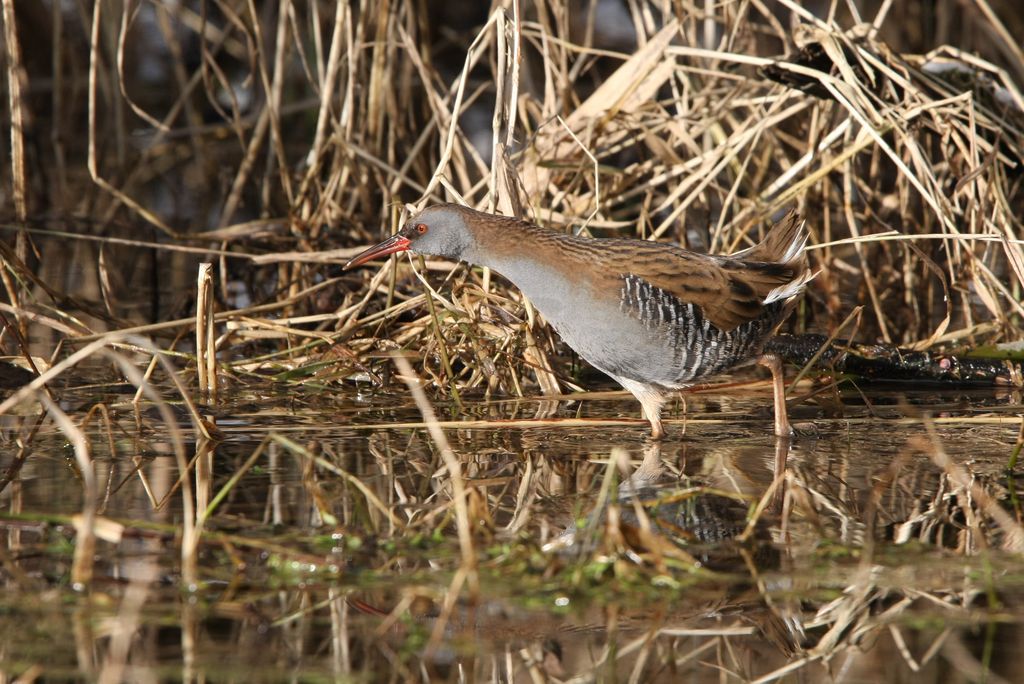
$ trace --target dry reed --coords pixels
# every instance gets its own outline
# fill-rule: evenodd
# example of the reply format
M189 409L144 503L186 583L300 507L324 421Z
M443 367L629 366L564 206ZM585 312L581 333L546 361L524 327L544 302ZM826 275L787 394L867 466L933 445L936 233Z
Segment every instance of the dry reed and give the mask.
M215 528L218 507L259 460L289 453L303 464L303 487L319 521L400 540L454 526L460 552L447 591L409 587L378 626L381 637L420 601L441 598L431 646L458 620L463 579L476 591L484 539L551 532L536 507L559 481L597 493L609 514L582 527L602 540L568 579L582 586L589 571L622 583L672 584L695 557L664 540L649 502L614 498L612 486L629 456L617 449L608 463L559 464L527 449L512 466L460 462L443 430L504 431L538 425L537 420L438 419L419 387L462 408L492 398L582 399L575 361L518 291L488 271L434 260L396 259L344 275L338 265L368 243L394 232L412 207L447 200L522 217L563 230L671 241L700 250L732 252L756 240L769 219L795 203L808 219L815 280L791 327L920 349L941 345L1017 354L1024 329L1024 95L1023 24L1010 2L944 3L932 27L913 20L914 3L868 2L794 3L706 3L625 1L611 23L606 2L350 2L16 3L4 0L5 128L10 130L9 163L0 167L0 227L12 241L0 251L2 354L29 367L36 378L0 403L4 418L29 405L46 409L34 423L19 415L23 443L2 486L12 482L42 421L51 419L72 445L84 495L71 581L89 588L101 500L84 431L93 413L77 424L50 394L69 375L84 383L91 362L138 388L132 408L136 432L166 435L177 473L158 498L140 457L134 469L154 510L181 496L180 570L185 587L202 590L204 549L323 561L321 556L279 541ZM907 449L931 457L938 472L927 476L897 460L870 495L870 517L799 465L758 495L738 541L755 539L774 495L784 489L780 542L795 559L812 562L823 539L863 553L836 596L807 595L805 611L765 597L765 623L786 625L779 640L794 659L748 679L770 681L854 654L883 632L914 673L942 655L968 673L985 669L949 629L916 654L899 619L921 603L967 621L985 585L969 581L896 589L882 581L874 543L883 497L896 540L938 544L970 559L990 548L1021 550L1020 510L1003 511L1000 486L949 460L934 426L1020 426L1020 416L995 410L972 416L887 418L886 426L927 429ZM384 484L368 484L334 452L324 455L283 435L302 426L275 426L213 497L213 450L218 434L193 399L269 384L354 387L359 381L401 389L389 369L395 353L424 418L357 424ZM717 649L723 673L741 639L768 627L658 617L647 632L616 640L622 619L611 611L602 616L608 643L579 678L598 679L629 657L634 681L654 659L681 669ZM273 623L282 626L328 605L338 672L351 672L349 606L374 612L332 588L329 599ZM523 648L507 652L503 665L539 680L555 672L549 653ZM147 566L124 596L120 611L132 631L154 586ZM116 679L129 669L130 633L113 638L104 676ZM202 637L193 605L181 619L187 677ZM430 434L436 454L388 441L404 430ZM373 558L381 573L417 560L401 548ZM614 418L560 419L562 429L641 423ZM116 420L101 403L106 432L98 447L117 455ZM195 273L199 262L213 263L212 284L196 302ZM697 430L741 419L726 411L688 419ZM684 654L655 646L680 637L709 639ZM824 430L851 429L872 417L819 420ZM927 502L909 496L926 476L937 481ZM398 657L389 661L401 677L423 677ZM174 539L176 527L130 529ZM713 610L747 606L750 597L731 597ZM180 402L193 429L182 428L171 402ZM748 581L762 596L771 593L754 571ZM821 534L812 541L798 539L801 525ZM350 488L336 505L327 492ZM557 576L561 559L542 570Z

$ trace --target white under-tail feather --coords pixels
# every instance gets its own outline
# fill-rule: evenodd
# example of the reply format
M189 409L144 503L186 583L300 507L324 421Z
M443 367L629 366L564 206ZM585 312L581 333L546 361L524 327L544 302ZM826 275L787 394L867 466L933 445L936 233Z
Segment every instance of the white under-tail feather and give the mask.
M776 301L784 301L796 296L803 292L808 282L815 278L818 273L807 270L795 279L770 291L762 302L766 305Z
M818 274L807 269L791 281L771 290L762 302L766 305L778 301L785 301L802 293L809 281ZM777 261L785 265L801 258L809 237L804 228L804 222L802 221L794 234L794 238Z

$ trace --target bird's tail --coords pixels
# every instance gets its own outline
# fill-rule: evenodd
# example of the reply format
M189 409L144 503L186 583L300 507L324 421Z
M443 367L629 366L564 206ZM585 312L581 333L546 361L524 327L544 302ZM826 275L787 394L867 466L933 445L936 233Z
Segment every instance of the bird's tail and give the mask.
M799 270L800 262L807 263L804 251L808 238L804 223L796 209L793 209L781 220L774 225L762 241L753 247L735 253L729 256L747 261L752 261L783 264Z
M763 294L762 304L766 305L776 301L783 301L791 299L803 291L807 283L817 275L809 269L805 249L808 237L804 222L794 208L781 220L775 224L761 242L752 247L730 255L730 258L742 260L744 262L759 262L766 271L765 275L775 271L781 265L790 275L780 283L776 273L774 284L767 278L754 290Z

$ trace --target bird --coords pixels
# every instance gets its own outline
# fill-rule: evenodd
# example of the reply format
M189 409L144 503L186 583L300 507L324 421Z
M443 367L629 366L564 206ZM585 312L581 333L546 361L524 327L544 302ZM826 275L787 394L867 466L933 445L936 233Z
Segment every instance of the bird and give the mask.
M668 243L633 239L597 238L556 231L525 220L482 212L457 204L437 204L412 216L396 234L356 255L343 268L348 271L376 258L402 252L434 256L490 268L518 287L571 349L593 366L619 383L639 401L655 441L666 436L661 416L664 404L673 393L710 377L754 362L767 366L773 377L774 433L782 438L793 435L786 411L782 360L775 354L763 353L764 344L788 317L814 275L808 267L805 249L808 237L804 224L795 208L771 228L760 243L728 255L703 254Z

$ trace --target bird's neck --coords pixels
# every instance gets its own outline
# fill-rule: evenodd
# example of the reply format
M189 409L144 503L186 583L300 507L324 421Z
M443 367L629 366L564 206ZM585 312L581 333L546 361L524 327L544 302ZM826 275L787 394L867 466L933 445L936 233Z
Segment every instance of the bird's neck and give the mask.
M475 227L473 231L473 239L463 255L464 260L479 266L489 267L499 272L522 289L521 280L528 277L539 268L553 268L564 267L567 262L566 245L577 239L530 223L511 219L503 219Z

